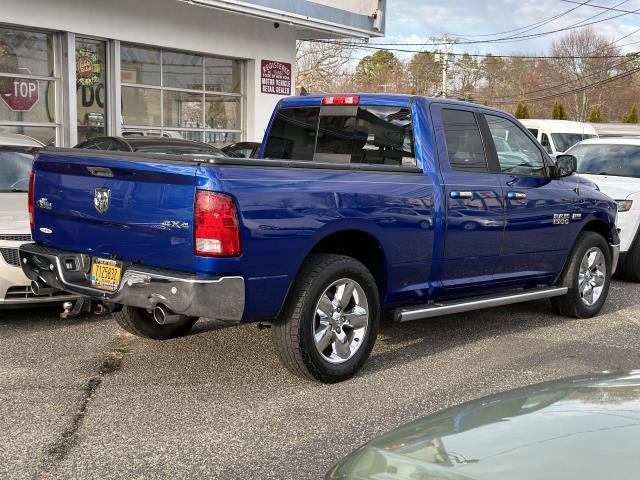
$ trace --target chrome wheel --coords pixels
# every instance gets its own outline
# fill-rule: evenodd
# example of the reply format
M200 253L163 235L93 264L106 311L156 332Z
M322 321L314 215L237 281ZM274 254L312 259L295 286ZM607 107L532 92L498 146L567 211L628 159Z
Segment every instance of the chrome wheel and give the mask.
M363 289L355 280L344 278L332 283L323 293L318 300L315 311L314 332L314 340L316 348L324 360L335 364L344 363L353 357L362 345L369 325L369 305Z
M607 269L605 256L599 247L592 247L586 253L581 263L580 267L578 283L578 290L582 300L587 306L591 306L598 302L603 292L606 280Z

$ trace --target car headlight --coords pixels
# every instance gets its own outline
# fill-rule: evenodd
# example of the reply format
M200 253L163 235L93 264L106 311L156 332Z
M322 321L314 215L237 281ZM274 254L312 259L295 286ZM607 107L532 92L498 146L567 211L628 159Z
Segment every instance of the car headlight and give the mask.
M618 212L625 212L629 211L632 207L633 205L633 201L631 200L616 200L616 201L618 208Z

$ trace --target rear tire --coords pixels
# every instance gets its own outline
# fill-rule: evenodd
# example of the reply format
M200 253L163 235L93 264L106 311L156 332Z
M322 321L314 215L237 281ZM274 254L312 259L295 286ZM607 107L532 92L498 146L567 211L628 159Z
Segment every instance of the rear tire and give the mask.
M141 337L157 340L166 340L184 335L197 321L197 317L185 317L177 323L164 325L159 324L154 320L153 315L143 308L128 306L124 306L119 312L115 313L115 319L121 328L134 335Z
M620 276L627 281L640 282L640 237L636 239L636 240L627 254L623 263L620 264Z
M291 291L284 309L278 321L273 325L272 332L275 347L282 364L293 373L301 377L326 383L335 383L352 377L362 366L368 358L376 340L380 317L380 302L376 282L367 268L360 262L350 257L330 254L311 255L305 262Z
M568 264L558 285L569 287L569 292L564 296L551 299L552 306L559 314L575 318L590 318L596 316L602 309L606 301L609 290L612 270L610 249L607 241L599 234L592 232L583 232L579 237L575 245Z

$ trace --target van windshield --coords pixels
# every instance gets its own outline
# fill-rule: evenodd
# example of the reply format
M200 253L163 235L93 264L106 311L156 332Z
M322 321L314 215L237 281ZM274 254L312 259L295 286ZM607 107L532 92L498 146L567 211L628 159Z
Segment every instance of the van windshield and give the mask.
M595 144L589 144L585 145L580 145L570 150L570 154L576 157L578 161L578 173L587 174L632 177L640 178L640 145Z
M285 108L278 111L267 138L264 156L271 159L301 160L336 163L359 163L404 166L416 166L411 118L411 111L407 108L388 106L327 106L319 107Z
M557 153L566 152L570 148L576 144L584 140L591 138L595 138L597 136L592 134L568 133L552 133L551 136L556 149Z

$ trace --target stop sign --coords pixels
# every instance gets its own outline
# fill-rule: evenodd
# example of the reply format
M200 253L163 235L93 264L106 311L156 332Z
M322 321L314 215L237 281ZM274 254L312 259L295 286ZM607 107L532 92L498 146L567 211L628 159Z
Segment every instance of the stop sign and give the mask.
M1 100L13 111L26 112L31 110L39 100L39 96L38 81L36 80L17 77L12 78L12 86L9 93L4 93L0 95ZM19 74L30 75L30 70L21 67L17 69Z

